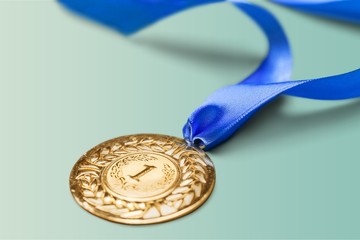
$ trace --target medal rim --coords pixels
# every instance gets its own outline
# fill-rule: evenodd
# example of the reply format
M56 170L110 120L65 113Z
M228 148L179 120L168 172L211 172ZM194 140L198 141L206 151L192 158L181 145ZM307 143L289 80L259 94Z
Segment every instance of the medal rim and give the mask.
M203 160L207 163L207 171L209 166L212 169L211 174L208 179L212 179L208 187L208 189L195 203L180 210L174 213L164 216L146 219L132 219L117 217L107 216L105 217L101 214L97 214L97 209L92 207L86 208L78 198L75 194L75 190L73 190L73 186L76 182L76 177L75 175L79 165L83 159L96 149L100 148L104 145L117 139L129 137L133 137L146 136L154 137L171 138L176 142L186 143L184 139L174 136L167 135L163 134L145 133L140 133L136 134L130 134L117 137L104 141L98 144L87 151L79 158L73 166L69 178L69 182L70 192L73 198L78 205L87 212L97 217L111 222L123 224L128 225L149 225L167 222L171 221L192 213L205 203L208 200L214 189L216 180L216 173L214 165L212 161L205 151L195 146L188 145L187 147L190 147L200 153L204 156ZM100 171L102 172L106 167ZM155 153L150 151L148 152ZM102 175L100 178L102 179Z

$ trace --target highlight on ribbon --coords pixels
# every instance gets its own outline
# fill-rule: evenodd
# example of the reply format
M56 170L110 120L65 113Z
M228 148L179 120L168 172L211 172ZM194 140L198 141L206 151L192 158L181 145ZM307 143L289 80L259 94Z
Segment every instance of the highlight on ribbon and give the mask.
M232 0L227 2L232 4L253 19L266 35L269 43L269 52L258 68L244 80L236 84L220 89L214 93L197 109L191 114L183 129L184 138L191 144L199 145L208 150L226 140L247 120L257 111L267 103L282 94L306 98L330 100L336 100L360 97L360 69L344 74L317 79L291 81L292 59L290 47L285 34L279 22L270 12L259 6L243 0ZM217 0L59 0L62 4L82 15L89 17L116 29L125 34L131 34L170 15L189 8L210 3L225 2ZM360 23L360 0L271 0L274 2L312 13L356 23Z

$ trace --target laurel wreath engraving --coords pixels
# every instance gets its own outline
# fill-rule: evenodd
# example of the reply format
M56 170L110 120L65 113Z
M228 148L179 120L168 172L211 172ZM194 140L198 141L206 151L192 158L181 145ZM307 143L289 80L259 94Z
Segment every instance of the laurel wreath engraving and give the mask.
M93 151L88 155L84 155L79 161L78 169L74 177L77 183L76 189L72 192L81 192L79 199L85 209L94 209L102 214L110 215L114 217L126 219L147 219L156 218L169 215L179 211L185 208L201 197L208 177L207 169L207 165L200 153L192 149L189 150L183 142L172 139L168 139L163 136L133 135L119 141L112 141L106 142ZM152 201L138 202L127 201L118 198L105 190L101 184L101 170L114 160L127 155L141 152L144 151L150 151L168 155L175 159L178 163L180 170L180 181L178 185L169 195ZM171 181L174 176L174 170L168 166L163 169L165 176L164 181ZM127 161L119 161L124 165ZM122 167L114 165L114 167Z

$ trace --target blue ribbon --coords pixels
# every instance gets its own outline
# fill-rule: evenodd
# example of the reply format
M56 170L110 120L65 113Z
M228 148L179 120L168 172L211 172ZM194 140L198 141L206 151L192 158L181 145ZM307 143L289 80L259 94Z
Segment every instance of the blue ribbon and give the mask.
M111 27L126 35L132 34L170 15L186 9L208 3L223 2L223 0L59 0L59 2L69 9L79 14Z
M214 93L197 109L191 114L183 129L184 138L191 144L203 146L207 150L216 146L227 139L247 120L264 105L281 94L314 99L335 100L360 97L360 69L349 73L318 79L291 81L292 59L290 47L285 34L280 24L274 16L265 9L242 0L228 1L252 18L263 31L269 41L269 50L266 57L256 71L240 83L220 89ZM59 1L70 9L110 26L125 34L131 34L165 17L185 9L209 3L224 2L219 0L61 0ZM306 11L352 22L360 22L360 0L288 0L271 0L274 2L279 3Z
M360 23L360 0L270 0L275 3L276 3L302 11L313 14L331 18L350 22L355 23Z

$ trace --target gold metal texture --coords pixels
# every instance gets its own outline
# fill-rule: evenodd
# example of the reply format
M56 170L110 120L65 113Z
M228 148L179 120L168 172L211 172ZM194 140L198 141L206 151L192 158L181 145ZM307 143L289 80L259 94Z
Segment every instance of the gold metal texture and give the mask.
M182 139L165 135L151 134L140 134L124 136L107 141L98 145L83 155L74 166L70 175L70 187L73 197L80 206L89 212L104 219L115 222L129 224L148 224L164 222L178 218L187 214L198 208L208 199L215 185L215 170L212 162L203 150L189 145Z

